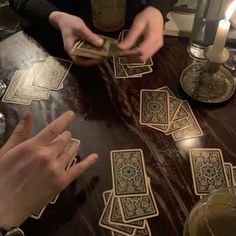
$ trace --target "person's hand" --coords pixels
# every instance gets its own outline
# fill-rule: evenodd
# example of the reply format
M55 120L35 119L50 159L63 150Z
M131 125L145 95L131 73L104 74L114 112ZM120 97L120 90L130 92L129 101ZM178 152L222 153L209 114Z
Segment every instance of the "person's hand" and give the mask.
M147 7L135 17L134 21L131 27L130 31L124 41L119 44L118 47L124 51L129 51L129 54L134 54L136 58L140 60L140 61L144 61L150 57L158 50L163 46L163 21L164 23L163 17L159 10L153 7ZM141 44L137 48L133 48L139 37L141 37L142 35L144 39Z
M97 154L92 154L74 166L66 170L67 165L71 159L77 153L78 145L74 142L71 146L67 146L72 134L65 130L68 125L74 118L74 114L71 110L63 114L58 118L48 125L32 138L27 140L27 137L31 129L32 117L30 112L25 113L10 138L0 151L0 226L6 229L19 225L37 210L39 210L45 206L60 192L64 189L74 180L82 174L87 169L97 161Z
M61 31L63 41L65 50L71 58L75 64L87 66L97 64L101 62L100 60L94 59L89 59L76 56L71 54L71 51L76 41L83 39L87 41L93 45L100 47L103 45L103 39L101 38L97 35L92 32L86 25L82 19L76 16L65 13L63 12L55 11L51 13L49 17L49 21L53 26Z

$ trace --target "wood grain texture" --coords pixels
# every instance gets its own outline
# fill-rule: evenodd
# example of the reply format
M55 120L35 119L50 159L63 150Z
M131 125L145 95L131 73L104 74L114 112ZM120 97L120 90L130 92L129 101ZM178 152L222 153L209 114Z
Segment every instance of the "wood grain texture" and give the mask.
M36 221L31 219L27 220L22 227L27 235L42 236L72 236L76 235L103 236L110 235L110 232L99 227L98 221L104 207L102 193L112 187L110 159L110 150L134 148L141 148L144 153L147 174L151 179L151 184L160 214L157 218L149 219L152 235L167 236L182 235L184 221L191 208L198 199L194 193L188 153L189 148L202 147L222 148L224 160L236 166L236 147L235 143L236 135L236 96L226 103L218 105L207 105L190 101L179 87L179 80L182 70L191 62L186 51L187 40L170 37L165 37L165 45L153 58L154 63L153 73L145 75L141 78L134 78L123 80L115 80L110 61L105 61L99 66L86 68L73 65L65 81L63 90L52 93L47 101L34 102L29 106L24 106L1 103L0 109L7 117L7 132L0 141L2 146L18 122L20 116L24 110L32 110L34 124L31 136L35 134L43 127L63 112L70 109L76 112L76 118L68 129L72 132L73 137L82 140L78 158L82 159L91 152L97 152L100 157L99 161L84 175L67 188L60 196L56 204L47 207L41 219ZM194 113L195 114L204 133L202 137L175 142L171 136L166 136L159 131L139 125L139 94L141 89L154 89L167 85L179 99L188 99ZM43 36L41 29L28 28L25 32L22 31L0 42L0 76L8 85L16 69L26 69L35 61L44 59L49 55L69 59L65 54L58 33L45 29Z

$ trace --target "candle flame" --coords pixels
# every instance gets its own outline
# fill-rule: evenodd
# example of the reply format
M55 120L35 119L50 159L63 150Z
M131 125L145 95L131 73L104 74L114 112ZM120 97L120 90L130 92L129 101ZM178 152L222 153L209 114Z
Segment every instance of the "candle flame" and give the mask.
M226 11L225 16L225 20L228 21L230 19L236 8L236 0L234 0L229 6Z

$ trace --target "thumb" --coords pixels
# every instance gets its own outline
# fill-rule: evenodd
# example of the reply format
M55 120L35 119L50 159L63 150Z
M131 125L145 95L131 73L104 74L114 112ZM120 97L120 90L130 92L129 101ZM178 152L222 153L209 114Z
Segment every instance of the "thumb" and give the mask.
M0 157L3 155L12 148L21 143L27 139L29 134L31 130L32 124L32 116L31 112L27 111L25 112L24 112L19 123L18 124L10 137L4 146L1 148L0 153Z

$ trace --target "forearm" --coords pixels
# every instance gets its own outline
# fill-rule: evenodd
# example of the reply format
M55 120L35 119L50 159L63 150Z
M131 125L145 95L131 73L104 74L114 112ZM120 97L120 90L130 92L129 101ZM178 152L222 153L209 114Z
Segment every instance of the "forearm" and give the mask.
M161 12L164 17L166 16L169 11L170 11L173 6L177 1L178 0L147 0L146 3L147 1L147 6L152 6L156 8Z
M20 15L31 22L47 22L50 14L54 11L56 11L59 9L58 8L52 5L49 1L43 0L9 0L9 2L12 8Z

